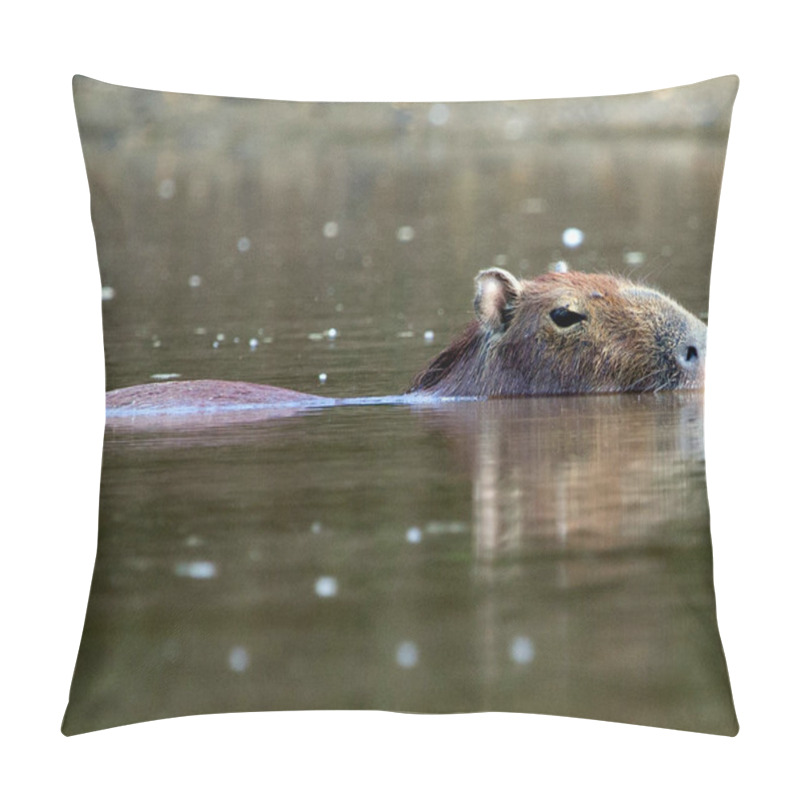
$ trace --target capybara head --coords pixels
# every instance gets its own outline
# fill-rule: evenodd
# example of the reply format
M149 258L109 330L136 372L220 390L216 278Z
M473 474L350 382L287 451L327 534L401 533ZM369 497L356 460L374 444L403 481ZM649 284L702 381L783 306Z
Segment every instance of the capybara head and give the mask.
M521 281L505 270L494 268L481 271L476 278L475 308L477 319L415 378L410 390L444 396L501 396L654 391L703 387L706 346L706 325L671 299L655 290L616 276L573 272L552 272Z

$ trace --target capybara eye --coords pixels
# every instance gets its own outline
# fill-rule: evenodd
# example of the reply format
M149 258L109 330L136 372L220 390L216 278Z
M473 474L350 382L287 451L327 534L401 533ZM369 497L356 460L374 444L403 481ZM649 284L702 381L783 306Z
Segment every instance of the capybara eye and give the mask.
M570 327L587 319L586 315L573 311L566 307L560 307L550 311L550 316L555 324L562 328Z

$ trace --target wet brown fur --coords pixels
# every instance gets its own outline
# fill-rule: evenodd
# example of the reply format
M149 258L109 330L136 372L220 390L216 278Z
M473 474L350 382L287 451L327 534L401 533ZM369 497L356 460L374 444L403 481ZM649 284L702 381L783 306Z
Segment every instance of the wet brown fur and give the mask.
M500 396L659 391L663 389L700 388L703 383L706 325L662 293L610 275L571 272L542 274L531 280L519 281L503 270L494 269L481 272L476 280L476 320L414 379L409 391L430 393L439 396ZM563 328L555 323L550 313L561 308L585 318Z

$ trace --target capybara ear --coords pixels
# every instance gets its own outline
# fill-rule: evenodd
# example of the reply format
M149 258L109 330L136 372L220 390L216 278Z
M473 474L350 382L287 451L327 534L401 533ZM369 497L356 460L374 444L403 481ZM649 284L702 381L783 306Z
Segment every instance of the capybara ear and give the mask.
M480 272L475 278L476 292L474 302L475 311L478 319L485 327L494 332L501 333L507 328L510 322L522 288L521 284L511 273L499 268L490 268Z

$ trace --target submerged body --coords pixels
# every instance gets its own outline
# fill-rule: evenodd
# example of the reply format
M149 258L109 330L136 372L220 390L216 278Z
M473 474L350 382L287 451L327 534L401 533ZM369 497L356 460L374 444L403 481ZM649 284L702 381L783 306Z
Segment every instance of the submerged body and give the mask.
M446 397L473 398L698 389L703 387L706 344L706 325L664 294L624 279L602 274L548 272L531 280L519 280L503 269L484 269L476 278L475 321L415 378L405 395L392 398L365 398L342 401L265 385L217 380L179 381L135 386L107 392L108 416L226 411L271 406L285 408L376 402L414 402Z

